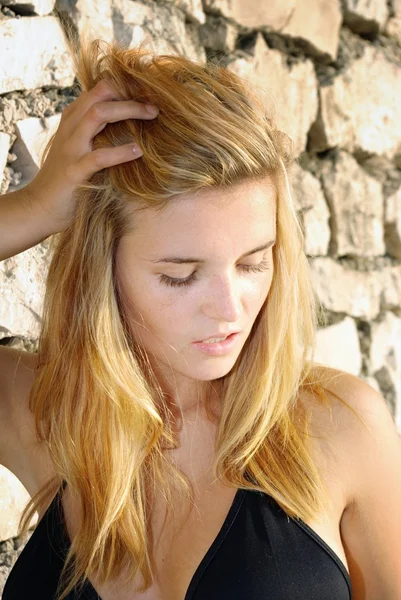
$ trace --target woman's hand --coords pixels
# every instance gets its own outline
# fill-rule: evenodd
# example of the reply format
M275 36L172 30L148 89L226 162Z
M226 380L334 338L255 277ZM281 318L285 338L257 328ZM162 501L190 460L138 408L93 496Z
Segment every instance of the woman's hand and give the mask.
M96 171L121 163L130 161L141 156L143 152L134 144L128 144L117 147L103 148L92 150L92 139L110 122L114 122L129 118L152 119L158 114L148 112L144 103L133 101L120 101L117 93L104 78L96 84L89 92L84 92L64 110L53 143L44 163L34 179L24 189L26 200L33 206L43 209L44 218L49 219L49 229L56 233L65 229L72 222L75 212L75 203L73 197L73 192L76 186L90 178Z

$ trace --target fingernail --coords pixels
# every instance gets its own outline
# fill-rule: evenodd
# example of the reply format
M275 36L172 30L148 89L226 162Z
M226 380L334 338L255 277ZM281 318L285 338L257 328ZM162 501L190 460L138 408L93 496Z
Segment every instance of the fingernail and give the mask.
M140 146L139 148L138 144L133 144L132 147L132 152L136 154L138 154L142 152Z
M146 104L145 107L147 111L150 114L155 115L159 112L159 108L152 104Z

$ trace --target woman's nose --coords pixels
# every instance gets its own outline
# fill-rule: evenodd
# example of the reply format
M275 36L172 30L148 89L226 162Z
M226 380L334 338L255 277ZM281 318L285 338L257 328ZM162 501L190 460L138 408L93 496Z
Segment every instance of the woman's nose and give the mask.
M241 311L241 283L237 280L228 276L215 276L209 291L203 302L204 313L208 316L222 321L233 322L239 319Z

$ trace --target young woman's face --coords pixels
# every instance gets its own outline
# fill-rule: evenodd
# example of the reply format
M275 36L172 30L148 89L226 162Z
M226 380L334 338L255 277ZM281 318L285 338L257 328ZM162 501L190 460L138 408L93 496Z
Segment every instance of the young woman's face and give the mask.
M135 338L146 351L155 369L177 384L181 378L202 381L211 380L224 376L231 370L239 355L270 289L274 268L271 242L275 241L275 188L268 178L261 183L243 183L229 189L202 190L197 196L187 196L172 201L161 213L148 208L135 216L135 232L120 239L116 259L116 274L130 328ZM215 337L223 337L228 332L238 332L232 341L231 347L218 354L217 344L211 344L205 348L193 343Z

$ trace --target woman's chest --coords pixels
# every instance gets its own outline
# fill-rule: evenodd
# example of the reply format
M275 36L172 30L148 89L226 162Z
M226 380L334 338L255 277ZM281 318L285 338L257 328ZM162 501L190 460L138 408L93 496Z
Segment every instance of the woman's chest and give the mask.
M188 515L188 506L182 504L182 498L174 498L174 508L175 520L164 521L165 513L165 505L162 499L155 498L150 522L153 536L153 559L155 580L151 587L144 593L135 592L142 582L138 577L134 586L124 587L121 576L113 584L101 585L96 578L90 578L90 583L94 590L90 590L96 599L95 590L102 600L189 600L187 593L193 581L200 573L200 567L224 528L230 524L227 519L235 516L232 511L236 498L236 489L228 487L220 482L212 482L211 471L211 463L213 455L212 435L208 435L210 442L207 448L194 445L193 439L191 450L183 446L177 451L175 463L190 479L194 487L194 506ZM344 486L337 473L343 473L341 469L334 469L331 461L326 457L322 461L322 446L312 447L313 454L319 465L319 469L331 500L330 512L306 523L334 553L347 569L347 561L340 533L341 518L345 507L345 499ZM75 537L79 520L77 505L70 496L67 487L64 492L62 505L68 536L71 541ZM239 553L247 553L246 547L239 538L236 542ZM49 461L43 458L47 478ZM45 470L37 479L43 483L45 479ZM36 470L42 461L36 461ZM203 442L206 436L202 435Z
M134 592L142 583L141 577L137 577L133 586L124 586L121 577L111 584L101 585L95 577L90 577L90 592L96 592L102 600L189 600L195 588L194 583L210 576L205 568L213 561L227 569L226 546L235 545L230 551L246 560L248 540L233 536L228 537L227 533L233 525L239 507L237 489L220 486L213 489L196 498L196 508L187 519L182 521L181 527L168 521L163 525L164 512L161 505L154 510L151 522L154 541L154 558L155 580L149 589L142 593ZM340 519L332 514L329 518L316 522L307 524L336 555L347 569L347 563L340 535ZM258 543L261 556L267 549L269 544L275 544L278 540L273 538L268 542L270 532L266 529L264 539L258 539L253 535L253 544ZM74 513L64 501L64 509L70 540L74 535ZM294 548L294 552L302 552L307 535L300 533L298 539L302 540L302 546ZM233 578L242 576L240 569L232 573L226 585L231 585ZM324 551L320 549L320 560L329 561ZM266 578L272 563L266 561ZM276 546L272 553L279 553L282 549ZM286 551L291 559L291 550L287 546ZM237 518L242 519L239 513Z
M203 560L221 532L222 526L233 507L237 489L215 484L195 493L194 506L188 517L188 511L184 511L180 499L174 500L174 521L171 515L165 521L165 506L162 500L156 500L152 510L151 524L153 543L152 553L155 581L146 592L140 593L133 591L142 584L142 577L137 577L134 586L124 587L121 576L112 584L100 585L96 577L90 578L90 583L102 600L184 600L191 583ZM71 540L75 533L73 510L65 505L68 534Z
M124 586L120 576L113 584L101 585L95 577L90 577L90 584L102 600L189 600L192 596L194 580L198 581L203 577L208 577L208 572L204 572L209 563L220 564L225 562L225 548L231 545L236 547L231 549L236 555L243 556L245 562L247 553L251 545L258 544L261 555L268 550L269 544L273 545L273 554L283 551L279 547L280 541L272 536L267 522L265 529L256 531L242 537L244 515L238 511L245 511L245 506L241 508L240 495L235 488L231 488L219 483L210 483L210 478L194 482L194 506L188 515L180 497L173 500L175 519L170 518L165 521L165 505L163 500L156 499L152 511L151 522L152 536L154 541L153 554L155 581L145 593L134 592L143 583L139 576L133 586ZM341 488L332 478L328 484L328 488L332 501L330 513L305 524L332 550L348 571L347 561L341 539L340 524L343 511L343 499L340 492ZM77 509L68 497L68 487L62 501L68 535L71 541L76 533ZM302 553L310 540L309 534L298 532L299 546L293 551ZM323 562L331 561L320 547L317 553ZM290 567L292 549L287 547ZM266 576L271 565L266 564ZM232 534L238 524L238 533ZM230 537L226 533L231 530ZM235 575L241 576L237 570Z

